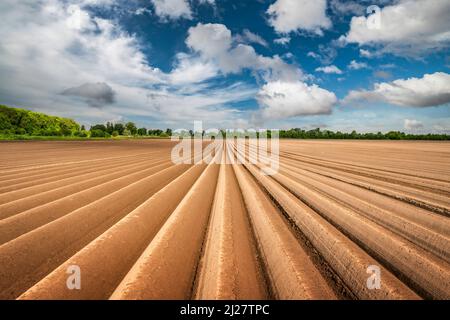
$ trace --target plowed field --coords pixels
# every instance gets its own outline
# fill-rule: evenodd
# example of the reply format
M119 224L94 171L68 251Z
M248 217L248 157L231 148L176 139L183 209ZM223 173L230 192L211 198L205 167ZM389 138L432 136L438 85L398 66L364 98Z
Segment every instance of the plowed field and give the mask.
M282 140L280 144L280 165L278 173L272 176L262 175L259 164L173 164L170 157L174 142L159 140L131 140L125 141L55 142L0 142L0 299L450 299L450 144L433 142ZM70 290L67 285L68 271L74 265L80 268L81 288ZM229 159L239 153L233 143L227 143L218 157ZM367 283L373 267L378 268L379 288L372 287Z

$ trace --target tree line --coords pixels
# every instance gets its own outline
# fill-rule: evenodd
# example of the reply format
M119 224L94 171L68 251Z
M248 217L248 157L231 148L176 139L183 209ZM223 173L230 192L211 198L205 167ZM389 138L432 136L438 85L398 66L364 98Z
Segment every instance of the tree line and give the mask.
M139 136L170 137L173 131L169 128L164 131L160 129L155 129L137 128L133 122L121 123L116 123L108 122L106 124L98 124L91 126L88 130L82 125L71 119L47 115L43 113L0 105L0 135L7 136L13 136L17 135L22 136L50 137L57 136L65 137L96 138L107 138L121 136Z
M279 135L280 138L303 139L347 139L382 140L450 140L450 135L444 134L409 134L399 131L390 131L386 133L379 132L377 133L359 133L354 130L350 133L347 133L338 131L336 132L328 130L322 130L319 128L307 131L300 128L295 128L288 130L280 130Z
M160 129L148 129L144 127L139 128L132 122L128 122L124 124L118 123L107 122L106 125L102 124L98 124L91 126L90 131L90 137L105 137L130 136L142 136L165 137L169 137L173 134L171 129L167 129L164 131Z
M7 135L19 135L42 136L70 136L80 132L80 125L72 119L63 118L54 116L50 116L42 113L0 105L0 134Z
M0 135L7 136L16 135L39 136L43 137L50 136L66 136L85 138L106 138L122 136L131 137L146 137L144 136L166 138L172 136L172 129L169 128L165 130L157 129L138 128L134 122L97 124L93 125L87 130L84 125L80 125L75 121L71 119L52 116L37 112L0 105ZM299 128L295 128L287 130L279 130L279 138L302 139L354 139L377 140L450 140L450 135L442 134L409 134L398 131L392 131L385 133L380 132L376 133L360 133L353 131L349 133L337 131L323 130L319 128L311 130L306 130ZM180 136L193 136L196 134L191 130L185 132ZM267 137L271 137L270 131L267 131ZM221 134L225 136L225 130L221 130ZM197 135L205 136L205 131Z
M286 139L338 139L383 140L450 140L450 135L442 134L434 134L430 133L426 134L409 134L399 131L390 131L386 133L379 132L377 133L359 133L354 130L349 133L337 131L325 130L318 128L310 130L306 130L299 128L295 128L287 130L279 130L278 133L279 138ZM220 134L223 138L230 137L238 137L242 138L255 137L259 138L261 136L260 132L240 130L220 130ZM195 133L191 130L187 131L183 131L180 135L186 137L201 137L209 137L210 135L204 131L202 132ZM272 134L271 130L263 131L265 138L271 138ZM217 134L213 134L215 137Z

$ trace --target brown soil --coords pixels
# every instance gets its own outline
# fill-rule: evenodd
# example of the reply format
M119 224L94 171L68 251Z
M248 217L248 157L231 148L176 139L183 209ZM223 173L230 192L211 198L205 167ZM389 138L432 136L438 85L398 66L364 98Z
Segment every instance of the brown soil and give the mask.
M50 142L9 142L0 144L0 299L335 299L346 298L369 299L450 299L450 144L442 142L350 141L280 141L280 171L274 176L262 175L259 164L229 164L173 165L169 158L174 143L161 140L134 141ZM69 290L66 285L70 265L79 265L81 272L81 290ZM367 289L367 267L377 265L381 271L381 289ZM224 152L215 155L223 159L237 155L235 145L228 142ZM254 153L250 151L239 155L246 158Z

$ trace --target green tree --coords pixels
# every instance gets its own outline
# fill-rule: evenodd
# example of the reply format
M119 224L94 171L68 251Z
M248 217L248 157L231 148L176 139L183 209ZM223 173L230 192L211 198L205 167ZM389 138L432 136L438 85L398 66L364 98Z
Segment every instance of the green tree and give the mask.
M112 123L108 122L106 124L106 132L110 134L112 134L114 130L114 125Z
M105 132L107 132L106 126L102 124L95 124L97 125L93 125L90 130L92 131L95 130L99 130Z
M104 131L97 129L92 130L91 128L91 132L90 136L93 137L105 137L106 134L105 131Z
M0 131L15 134L42 135L42 136L49 135L71 135L80 130L80 125L74 121L75 120L46 115L45 114L17 108L12 108L0 105Z
M140 128L137 130L137 134L141 136L143 136L147 135L147 129L145 128Z
M160 129L149 129L148 131L148 135L155 136L159 136L164 132Z
M125 124L125 128L132 134L130 135L135 135L137 133L137 129L136 125L132 122L129 122Z
M120 134L118 135L123 135L123 133L125 129L124 125L121 123L117 123L115 124L114 125L114 131L116 131Z

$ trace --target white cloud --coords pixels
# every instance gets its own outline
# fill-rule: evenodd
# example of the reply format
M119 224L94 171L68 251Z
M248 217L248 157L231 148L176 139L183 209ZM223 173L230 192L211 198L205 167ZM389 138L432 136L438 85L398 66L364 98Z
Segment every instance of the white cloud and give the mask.
M419 129L424 127L423 123L417 120L411 119L405 119L404 122L404 128L408 130L414 130Z
M288 45L291 40L291 38L287 36L283 37L282 37L275 39L274 38L274 43L282 45Z
M198 83L216 77L218 74L218 70L216 66L212 63L203 61L199 59L186 54L180 53L177 57L177 62L175 68L170 72L169 78L171 83L177 85L184 85L190 83Z
M351 1L347 0L344 1L340 0L331 0L330 2L330 6L333 11L338 14L342 14L346 15L353 14L360 14L358 15L364 14L365 8L367 8L363 5L355 1Z
M213 58L226 52L231 48L232 43L232 39L231 32L225 25L221 24L203 24L199 23L196 27L191 27L188 32L188 37L186 40L186 44L191 48L196 51L200 52L205 56L209 58Z
M268 8L267 13L269 16L269 24L279 33L286 34L295 31L302 31L311 32L319 35L323 34L323 29L329 29L331 26L331 20L327 17L326 12L327 4L326 0L316 0L312 1L308 0L278 0Z
M316 68L315 71L320 72L322 72L328 74L341 74L344 72L334 65L329 65L331 66L327 66Z
M438 72L433 74L426 74L421 78L400 79L390 82L378 83L374 85L374 89L370 91L363 90L355 91L350 91L343 102L349 102L357 100L376 101L386 102L390 104L401 106L420 107L428 107L448 104L450 101L450 75L442 72Z
M151 0L155 8L155 12L160 18L165 19L176 19L181 18L192 19L192 13L190 5L187 0Z
M247 29L244 29L242 33L235 36L235 40L240 43L255 43L260 45L264 47L268 47L268 45L267 41L263 39L260 35L254 33Z
M360 52L360 56L367 58L371 58L373 55L369 50L361 49L358 51Z
M253 98L256 92L255 88L241 83L236 83L229 86L218 88L209 88L203 92L198 92L194 94L181 94L177 91L173 92L172 88L168 87L146 90L144 97L145 104L141 102L142 96L138 95L135 91L140 89L129 88L129 97L128 102L136 101L137 103L133 109L127 110L127 114L149 117L156 117L160 119L165 123L173 123L191 126L193 119L203 121L209 126L211 125L216 126L225 125L245 116L244 112L226 106L231 103L247 100Z
M134 13L139 16L139 15L150 14L152 13L152 11L146 8L142 7L141 7L137 9L136 9Z
M259 55L255 52L254 48L248 45L233 43L233 38L229 29L225 26L221 24L203 24L199 23L196 27L191 27L188 32L188 37L185 42L193 51L199 53L202 59L206 61L215 63L223 74L234 73L239 73L244 69L248 69L253 71L255 75L261 76L265 81L282 79L292 81L299 80L302 76L301 70L292 65L287 64L279 56L267 57Z
M20 78L19 82L29 83L32 88L31 82L36 78L36 86L40 84L42 79L50 78L57 81L51 82L63 86L71 87L87 82L111 82L111 81L124 82L131 78L135 81L146 81L150 83L160 82L161 74L160 70L148 66L146 59L140 50L136 39L117 28L108 20L91 17L89 13L73 5L66 7L55 1L46 1L44 7L37 7L26 4L18 5L16 1L4 0L0 6L1 17L5 24L0 33L2 40L0 53L2 57L0 63L4 68L14 70L14 75ZM109 78L105 81L97 78ZM77 24L77 16L81 18Z
M395 3L381 9L381 13L380 28L370 28L367 22L369 18L363 16L353 17L350 26L350 30L347 35L341 38L349 43L355 43L362 45L372 46L382 52L387 52L399 55L419 56L424 53L438 50L448 48L450 43L450 2L446 0L400 0Z
M3 25L0 31L0 94L3 103L20 107L28 107L42 112L74 118L83 123L101 122L111 119L126 119L130 116L141 116L142 126L152 120L158 125L178 126L177 122L197 119L219 123L229 123L246 115L228 105L236 102L251 99L258 92L255 87L240 83L231 86L219 87L203 82L218 75L217 67L211 63L189 55L178 54L173 69L169 74L153 68L142 51L139 42L120 28L115 21L97 18L80 6L71 7L63 2L50 0L40 2L4 0L0 2L0 15ZM82 18L78 22L74 15Z
M311 57L315 59L319 59L320 56L316 53L311 51L306 54L308 55L306 56Z
M325 114L330 114L334 105L338 102L334 93L321 88L316 85L308 85L302 81L292 82L275 81L265 84L260 90L257 96L257 100L261 106L262 110L262 119L279 119L298 116L303 116Z
M97 17L80 3L71 7L66 1L44 0L40 2L5 0L0 2L0 18L4 24L0 31L0 94L3 103L15 106L25 106L42 112L74 118L86 124L121 118L125 121L131 117L140 117L142 125L173 126L189 124L192 119L205 120L208 124L225 126L245 122L251 112L234 109L231 104L254 98L258 91L257 86L238 82L230 85L226 82L221 82L220 76L248 70L260 81L268 82L264 90L270 90L275 82L290 84L310 92L311 98L327 91L313 85L309 86L302 82L306 77L298 66L286 63L283 59L276 55L270 57L257 54L252 46L237 43L230 31L224 25L200 24L190 29L186 41L191 53L177 53L171 72L165 72L153 67L148 57L143 52L142 43L121 28L116 20L110 20ZM299 98L295 92L293 97L286 97L285 104L288 100ZM106 0L95 3L106 5ZM261 102L268 100L259 95ZM322 108L322 113L329 112Z
M364 62L358 62L354 60L352 60L348 66L348 69L353 70L366 69L370 67Z

